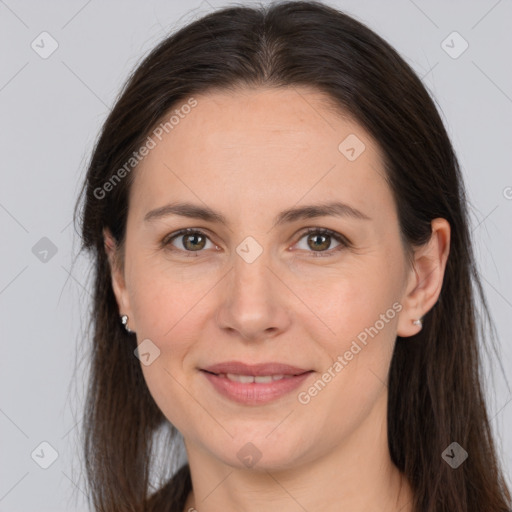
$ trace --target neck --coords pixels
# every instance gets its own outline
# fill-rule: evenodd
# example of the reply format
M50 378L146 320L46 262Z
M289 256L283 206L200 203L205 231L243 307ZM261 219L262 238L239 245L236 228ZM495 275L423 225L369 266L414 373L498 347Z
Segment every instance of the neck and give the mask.
M409 483L392 462L388 451L386 415L387 395L386 392L363 422L341 445L319 457L288 469L261 468L257 470L232 467L207 454L195 445L186 442L193 489L186 502L185 512L195 509L199 512L212 512L220 510L227 512L243 510L249 512L272 509L284 512L295 512L299 510L334 512L345 510L360 512L371 510L382 512L412 512L412 493Z

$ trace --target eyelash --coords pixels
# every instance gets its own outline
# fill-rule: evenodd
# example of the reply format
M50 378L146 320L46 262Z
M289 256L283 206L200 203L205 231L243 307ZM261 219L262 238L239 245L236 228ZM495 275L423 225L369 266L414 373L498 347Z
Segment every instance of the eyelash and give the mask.
M313 233L322 235L326 235L331 237L341 244L339 247L325 251L306 251L312 253L312 257L327 257L344 249L351 247L351 243L344 236L339 234L336 232L326 228L309 228L300 234L299 241L307 235ZM171 246L171 243L177 238L184 235L201 235L211 241L205 233L199 230L191 228L186 228L166 236L161 243L163 248L172 251L178 251L186 253L199 253L204 251L185 251ZM198 257L190 255L185 257Z

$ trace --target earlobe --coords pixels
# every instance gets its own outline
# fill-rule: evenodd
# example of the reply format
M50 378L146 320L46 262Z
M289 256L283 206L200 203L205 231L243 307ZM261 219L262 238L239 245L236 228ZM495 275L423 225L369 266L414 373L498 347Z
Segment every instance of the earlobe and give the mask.
M421 320L436 303L441 292L450 246L450 226L447 220L442 218L432 220L432 233L429 242L415 251L414 266L410 272L407 288L402 301L403 308L400 314L397 333L401 337L413 336L421 330L422 326L417 320Z

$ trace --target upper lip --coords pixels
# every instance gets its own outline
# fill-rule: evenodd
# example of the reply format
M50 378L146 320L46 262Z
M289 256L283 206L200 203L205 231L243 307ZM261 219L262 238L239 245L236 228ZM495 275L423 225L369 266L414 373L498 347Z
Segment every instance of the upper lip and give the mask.
M251 365L236 361L230 361L226 362L220 363L207 367L201 369L216 374L231 374L253 376L286 375L299 375L311 371L301 368L285 364L274 362Z

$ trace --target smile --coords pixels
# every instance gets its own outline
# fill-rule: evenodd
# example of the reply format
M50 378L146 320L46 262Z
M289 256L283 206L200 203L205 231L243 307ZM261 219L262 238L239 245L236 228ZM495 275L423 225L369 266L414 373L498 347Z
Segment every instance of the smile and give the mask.
M218 395L231 401L240 404L255 406L274 402L288 395L299 387L307 379L314 373L312 370L296 375L272 374L274 375L248 375L225 373L216 374L201 369L201 372L206 378Z
M227 373L229 374L218 374L218 376L223 377L227 377L229 380L238 382L247 383L268 383L286 378L292 378L292 375L282 375L284 374L276 375L258 376L246 375L242 375Z

